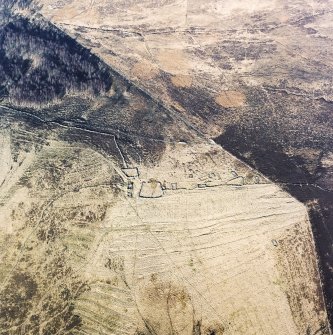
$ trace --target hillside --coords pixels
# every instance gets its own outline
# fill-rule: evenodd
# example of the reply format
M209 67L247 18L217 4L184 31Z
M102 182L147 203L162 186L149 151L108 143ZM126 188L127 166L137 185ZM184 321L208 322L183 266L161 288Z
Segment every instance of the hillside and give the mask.
M229 0L221 8L213 1L203 4L175 1L114 1L44 1L34 2L3 2L1 14L4 18L0 31L2 96L0 106L0 242L1 250L0 329L4 335L29 334L120 334L141 335L328 334L331 293L327 226L330 213L330 152L331 138L329 74L325 73L305 75L289 57L285 65L291 68L284 83L272 69L285 64L277 61L285 55L276 40L290 28L303 30L309 20L300 20L311 8L301 3L292 8L292 16L276 27L286 9L282 6L272 14L270 1L248 8L242 0L235 7ZM316 19L326 17L325 4L318 4ZM234 17L240 5L245 31ZM313 84L319 91L308 96Z

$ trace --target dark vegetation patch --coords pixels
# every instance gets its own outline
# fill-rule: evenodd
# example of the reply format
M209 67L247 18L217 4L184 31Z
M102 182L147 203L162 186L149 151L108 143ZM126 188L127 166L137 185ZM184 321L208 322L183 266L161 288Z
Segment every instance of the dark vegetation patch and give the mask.
M67 35L51 24L40 20L30 20L20 17L15 17L0 29L0 80L1 96L17 104L32 103L45 103L61 98L67 93L82 92L92 96L102 94L109 90L112 84L112 79L106 65L89 51Z
M227 110L222 108L214 101L213 96L208 93L203 89L198 87L192 87L188 88L176 89L170 83L169 88L169 94L174 100L179 102L187 111L197 117L199 117L204 121L208 122L212 122L212 121L216 115L223 113L227 114L229 112Z
M276 44L272 41L252 41L245 43L244 41L236 40L223 40L216 46L210 48L206 51L208 55L211 55L217 59L221 60L224 58L227 63L230 58L238 62L245 60L257 60L266 57L270 56L276 52L277 48Z
M34 0L1 0L0 5L0 27L6 24L12 17L15 10L20 9L26 9L28 8L32 10L39 8L39 6L36 6L36 4L32 2Z
M0 296L0 303L1 307L0 312L0 322L2 330L4 330L21 322L22 318L27 315L30 309L32 304L32 300L37 293L38 288L37 284L30 274L19 272L15 272L12 276L9 282L1 293Z
M74 312L75 306L75 301L79 295L89 288L75 276L71 268L66 265L64 258L60 255L56 256L49 250L48 256L51 261L47 263L36 264L32 264L34 271L18 269L12 274L0 293L0 322L1 330L4 335L29 334L38 334L49 335L61 332L71 334L74 329L79 329L81 322L81 317Z

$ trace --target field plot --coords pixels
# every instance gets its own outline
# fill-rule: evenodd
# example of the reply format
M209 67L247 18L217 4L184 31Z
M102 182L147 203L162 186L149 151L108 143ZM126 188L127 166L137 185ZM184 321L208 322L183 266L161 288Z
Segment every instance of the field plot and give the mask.
M98 240L99 247L85 274L97 281L109 282L109 293L105 293L102 302L116 291L118 297L110 298L109 307L101 315L117 316L117 326L139 323L143 334L150 334L149 330L154 329L154 334L192 334L195 327L200 328L203 334L209 334L209 328L215 334L310 334L321 328L321 321L325 321L325 313L317 307L323 305L317 294L318 287L316 263L306 210L302 205L272 184L239 187L227 186L180 192L169 191L162 198L154 199L137 198L119 202L107 213L104 222L104 236ZM96 290L103 295L103 285ZM127 300L126 308L121 307Z

